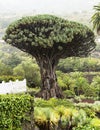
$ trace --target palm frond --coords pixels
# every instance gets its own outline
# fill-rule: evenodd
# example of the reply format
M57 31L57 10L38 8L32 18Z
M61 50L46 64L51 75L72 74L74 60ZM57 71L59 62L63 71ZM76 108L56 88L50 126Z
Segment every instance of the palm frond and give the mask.
M94 8L95 12L93 16L91 17L91 21L93 24L93 29L96 29L97 31L97 33L100 29L100 4L96 6L94 6Z
M94 6L94 8L96 11L100 11L100 4L96 6Z

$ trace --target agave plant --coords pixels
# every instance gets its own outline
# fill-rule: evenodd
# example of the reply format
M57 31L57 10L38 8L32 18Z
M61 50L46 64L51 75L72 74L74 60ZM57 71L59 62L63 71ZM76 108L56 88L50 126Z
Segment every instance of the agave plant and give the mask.
M58 115L59 115L58 126L58 130L71 130L76 126L75 122L76 123L75 121L77 121L75 117L73 116L76 115L76 117L80 115L76 114L79 112L75 109L69 108L67 108L63 106L58 106L60 107L56 107ZM78 125L78 122L77 123Z
M37 99L35 100L34 117L34 121L36 125L39 129L40 130L84 130L93 130L91 129L95 127L98 128L100 126L96 126L100 123L95 123L95 125L94 127L93 122L96 121L91 119L95 118L95 116L93 112L91 117L90 114L91 114L87 109L86 111L84 104L78 106L78 108L76 105L76 108L72 106L68 107L67 103L65 100L55 99L53 98L47 101L46 101L42 99ZM98 110L97 107L98 104L93 108L93 111L98 111L100 110L98 105ZM91 104L87 104L89 106L85 107L89 109L91 108L92 110L92 108ZM98 129L93 129L96 130L100 130ZM97 120L98 122L100 121L98 120ZM88 127L85 127L86 126Z
M55 130L55 128L57 125L58 119L58 115L53 109L48 107L47 109L47 107L43 108L39 107L35 107L34 113L34 117L35 123L38 127L40 130Z

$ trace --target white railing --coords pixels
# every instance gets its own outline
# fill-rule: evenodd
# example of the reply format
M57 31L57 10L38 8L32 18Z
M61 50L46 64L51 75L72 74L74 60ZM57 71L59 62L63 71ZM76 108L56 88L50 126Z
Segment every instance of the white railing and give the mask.
M20 80L6 82L2 81L4 82L0 83L0 94L6 94L17 93L26 92L27 91L26 80L25 78L23 81L18 81Z

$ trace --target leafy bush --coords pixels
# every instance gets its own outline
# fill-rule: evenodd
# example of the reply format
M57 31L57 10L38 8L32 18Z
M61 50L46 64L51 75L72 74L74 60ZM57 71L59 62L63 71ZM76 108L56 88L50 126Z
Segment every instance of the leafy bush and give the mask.
M83 104L83 107L81 103L80 106L76 107L70 107L66 106L66 102L64 102L62 103L63 100L58 100L53 98L48 101L46 101L42 99L35 99L34 119L35 123L40 129L43 128L44 130L48 130L49 127L49 130L53 130L58 129L65 130L69 129L74 130L99 130L100 126L100 119L96 117L94 110L95 110L94 105L92 104ZM85 108L86 105L86 110ZM92 106L92 111L91 109Z
M92 118L91 125L98 128L99 130L100 126L100 119L96 118L94 118L93 120Z
M71 97L71 94L73 98L73 95L78 95L76 96L84 95L86 97L92 97L99 98L100 100L100 75L99 77L100 73L96 72L86 73L88 72L82 73L84 72L72 72L67 74L60 72L62 71L57 71L58 80L58 84L61 88L65 95L65 97Z
M13 74L16 76L20 76L26 78L28 87L31 87L32 88L40 86L40 74L38 65L32 62L32 60L26 60L28 61L23 61L23 62L13 69Z
M20 76L7 76L4 75L0 76L0 84L2 81L9 82L10 80L13 81L14 81L18 79L18 80L22 80L23 78Z
M73 103L65 99L60 99L52 98L48 100L46 100L39 98L35 98L34 101L35 106L38 107L50 107L54 108L54 107L63 105L64 106L69 107L73 106Z
M66 90L65 92L64 90L64 94L66 98L70 98L75 97L75 93L74 92L70 90Z
M100 100L100 76L97 76L93 78L93 82L91 83L91 87L93 87L94 88L96 93Z
M3 75L12 75L13 71L12 73L12 68L9 66L3 63L2 62L0 59L0 76Z
M74 104L76 108L83 109L86 113L89 118L93 118L98 116L99 118L100 116L99 117L100 109L100 102L98 101L94 102L96 103L82 103Z
M0 128L3 130L9 130L7 129L12 130L22 130L22 121L24 120L28 120L30 119L30 115L29 115L31 108L33 105L33 98L29 95L3 95L1 96L0 94Z
M90 124L86 124L88 125L80 126L79 126L75 128L72 129L74 130L99 130L100 128L91 126Z
M100 70L100 60L95 58L87 57L89 58L74 58L70 57L72 58L61 59L58 65L57 69L65 73L70 72L80 71L85 72L95 71L99 72Z

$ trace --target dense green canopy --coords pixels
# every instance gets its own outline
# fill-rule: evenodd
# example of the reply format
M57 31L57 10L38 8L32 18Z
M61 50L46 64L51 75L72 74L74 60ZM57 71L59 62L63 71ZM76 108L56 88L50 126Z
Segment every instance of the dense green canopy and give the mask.
M4 39L6 42L30 54L35 57L38 64L40 68L41 78L41 90L38 94L37 96L42 97L45 99L49 99L51 97L56 97L61 98L64 96L63 95L57 83L57 79L55 71L57 65L60 58L62 58L74 56L87 56L94 48L95 47L94 36L93 32L87 27L83 25L78 23L72 22L66 20L55 16L49 15L37 15L39 16L35 16L25 17L11 24L6 31L6 33Z
M89 54L90 51L94 49L95 45L94 39L94 35L92 31L86 26L78 23L69 21L55 16L49 15L37 15L39 16L34 16L24 17L21 19L11 24L6 31L6 33L4 39L7 43L11 44L16 47L36 57L38 57L38 55L47 55L50 57L56 56L56 58L60 58L74 56L85 56Z

